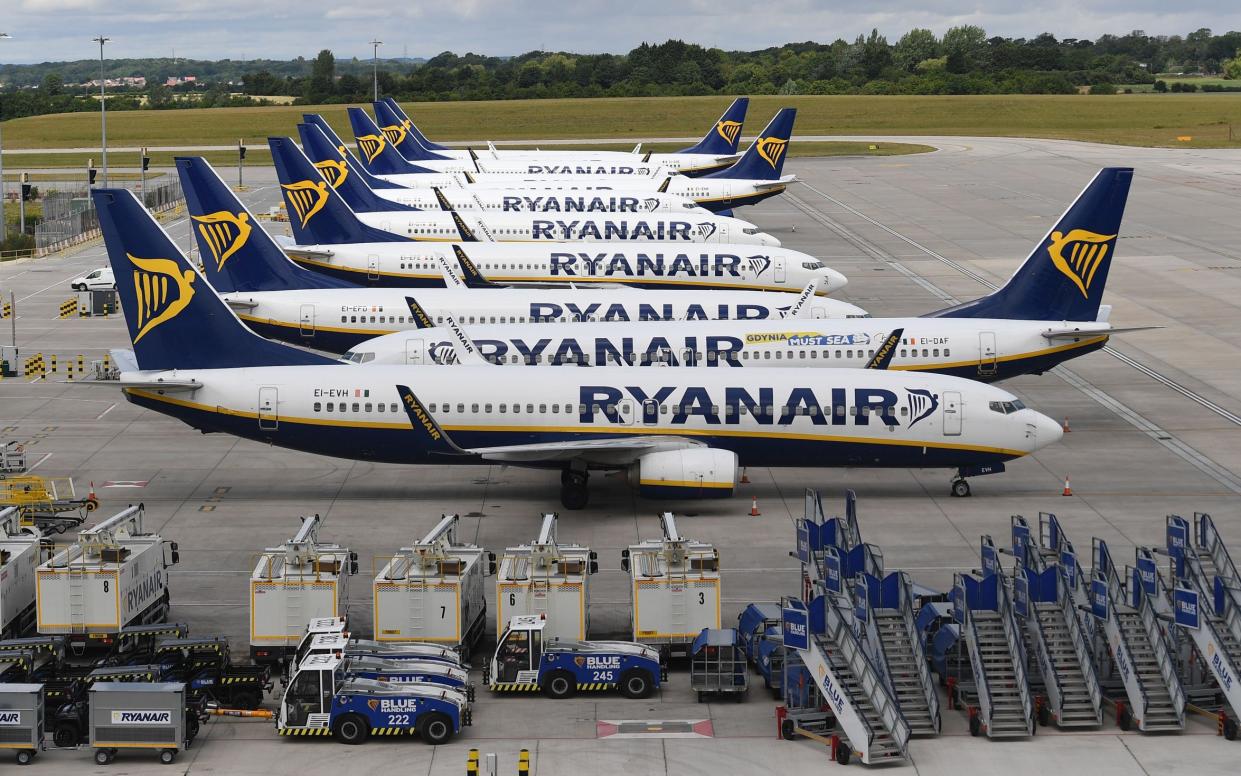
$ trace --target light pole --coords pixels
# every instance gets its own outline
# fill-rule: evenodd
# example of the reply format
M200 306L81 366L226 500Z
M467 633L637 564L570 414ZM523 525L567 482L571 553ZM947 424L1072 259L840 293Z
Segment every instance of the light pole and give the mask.
M3 116L0 112L0 243L3 243L7 238L7 225L5 213L5 190L3 174ZM11 37L9 34L0 32L0 40L6 40Z
M100 67L101 121L101 149L103 186L108 187L107 141L106 128L106 102L104 66L104 44L111 40L101 35L92 40L99 43L100 51Z
M384 43L376 38L370 42L373 47L373 100L377 102L378 98L377 73L377 55L378 47Z

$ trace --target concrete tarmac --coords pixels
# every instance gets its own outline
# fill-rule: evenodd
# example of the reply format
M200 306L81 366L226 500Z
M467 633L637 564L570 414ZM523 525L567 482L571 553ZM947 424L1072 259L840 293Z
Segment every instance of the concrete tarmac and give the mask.
M37 474L73 477L80 490L94 481L106 516L135 501L146 504L148 526L181 544L181 564L172 572L173 616L197 635L223 634L246 654L249 574L258 551L291 536L303 514L324 515L321 537L351 546L362 560L347 597L357 631L370 631L370 579L387 555L421 535L445 512L462 513L467 537L493 551L534 538L542 511L561 511L560 536L596 549L602 569L592 582L592 636L621 636L628 622L627 576L619 570L619 550L638 539L658 536L658 511L675 510L684 535L717 545L723 562L725 624L747 603L798 592L792 521L801 515L804 488L820 488L829 512L838 512L845 487L857 490L863 538L882 548L887 569L905 569L921 584L946 590L954 572L977 568L981 533L1006 544L1010 514L1056 513L1079 548L1105 538L1118 562L1131 562L1133 546L1163 544L1165 514L1209 511L1232 548L1241 548L1241 326L1241 263L1236 212L1241 185L1241 152L1213 150L1140 149L1056 141L980 138L901 138L939 146L936 153L894 158L791 159L787 167L805 183L740 215L846 274L851 282L841 295L877 316L920 314L984 294L1012 272L1101 165L1133 165L1136 173L1106 297L1116 325L1162 327L1112 338L1111 351L1094 353L1046 374L1004 384L1033 407L1071 425L1062 442L1012 464L1007 474L972 479L973 498L950 498L947 470L752 469L733 501L669 503L638 500L619 477L592 477L592 504L580 513L558 509L556 475L507 467L396 467L323 458L195 431L174 420L130 406L115 389L11 378L0 381L0 439L24 441ZM185 772L255 774L399 769L409 773L459 773L469 747L501 754L501 774L514 774L517 749L531 749L536 773L698 774L780 772L827 765L823 747L774 737L774 702L753 675L747 702L695 703L683 666L660 695L646 702L603 696L557 702L537 697L495 697L480 689L473 727L449 747L431 748L410 740L376 740L359 749L326 741L277 739L269 722L230 719L211 721L198 744L178 760ZM1026 742L969 741L964 714L944 708L944 735L911 743L908 770L924 773L1234 773L1237 745L1216 736L1214 723L1193 717L1179 737L1122 733L1110 719L1100 731L1068 734L1045 728ZM98 359L108 347L129 347L121 319L57 319L71 279L105 262L101 244L41 259L0 265L0 293L17 298L17 340L23 357L38 352ZM597 738L599 720L711 720L711 738ZM263 212L279 202L270 170L246 170L246 203ZM87 752L48 751L35 767L82 770L95 767ZM122 754L125 769L165 773L148 754ZM191 244L184 216L165 223L178 245ZM749 517L750 497L757 497L763 515ZM1065 476L1071 476L1073 497L1060 496ZM0 342L8 343L8 321L0 321Z

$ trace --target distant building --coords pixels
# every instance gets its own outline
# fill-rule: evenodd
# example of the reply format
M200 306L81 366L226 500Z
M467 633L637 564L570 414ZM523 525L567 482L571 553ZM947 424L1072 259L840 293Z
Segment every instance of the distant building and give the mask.
M165 82L165 86L172 87L188 84L192 84L197 82L196 76L189 75L191 76L176 76L168 77Z

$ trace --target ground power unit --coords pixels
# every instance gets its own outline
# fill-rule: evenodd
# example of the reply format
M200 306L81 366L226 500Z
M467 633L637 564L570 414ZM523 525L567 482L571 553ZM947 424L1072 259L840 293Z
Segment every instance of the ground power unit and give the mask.
M680 536L673 513L663 513L660 518L663 531L661 539L645 540L622 551L622 568L631 574L632 636L634 641L658 647L665 653L688 653L688 647L704 628L720 629L721 582L718 551L711 545L686 539Z
M321 522L320 515L305 517L296 535L279 546L265 549L259 557L250 578L250 654L255 663L268 664L279 662L299 645L310 620L322 617L345 617L347 613L347 589L349 577L357 573L357 554L338 544L319 542L317 535Z
M170 602L168 569L180 560L176 543L143 530L144 507L140 504L129 507L98 525L80 532L76 543L69 545L36 569L37 628L41 635L68 635L70 648L77 653L91 647L110 647L123 627L166 621Z
M503 633L512 617L523 615L544 616L546 621L543 638L558 638L568 640L586 640L589 627L589 580L598 567L595 553L585 546L559 543L556 535L557 514L544 514L539 536L533 543L507 548L500 561L496 579L497 605L496 634Z
M423 641L455 646L466 656L482 636L485 629L486 606L484 576L495 571L495 557L477 546L460 542L457 537L458 515L445 515L429 533L411 546L403 548L380 569L373 582L374 627L376 639L381 642L404 641Z

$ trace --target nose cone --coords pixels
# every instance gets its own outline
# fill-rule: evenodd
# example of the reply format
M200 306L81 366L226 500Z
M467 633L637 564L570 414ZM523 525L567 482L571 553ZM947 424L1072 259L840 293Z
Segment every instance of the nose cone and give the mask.
M824 268L819 273L821 280L820 289L822 293L831 293L839 290L845 287L848 283L848 278L841 273L829 268Z
M1034 417L1033 421L1036 437L1032 442L1031 453L1057 442L1062 438L1064 432L1060 424L1053 419L1041 413L1031 411Z

